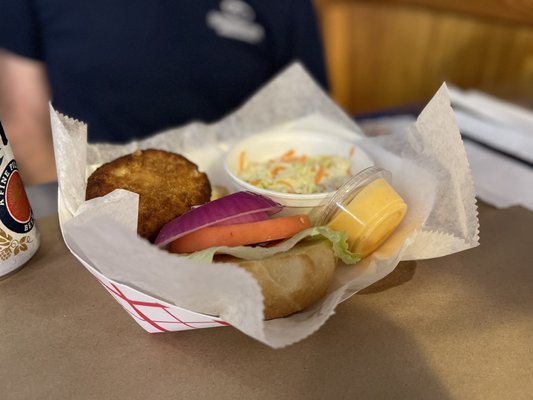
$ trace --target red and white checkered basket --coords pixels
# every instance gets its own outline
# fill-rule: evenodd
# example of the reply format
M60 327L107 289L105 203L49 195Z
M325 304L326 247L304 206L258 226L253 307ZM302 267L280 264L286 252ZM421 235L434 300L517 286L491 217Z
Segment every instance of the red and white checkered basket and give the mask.
M230 325L219 318L198 313L187 310L157 299L127 286L114 281L101 274L74 253L76 257L113 297L130 315L143 329L150 333L157 333L226 326Z

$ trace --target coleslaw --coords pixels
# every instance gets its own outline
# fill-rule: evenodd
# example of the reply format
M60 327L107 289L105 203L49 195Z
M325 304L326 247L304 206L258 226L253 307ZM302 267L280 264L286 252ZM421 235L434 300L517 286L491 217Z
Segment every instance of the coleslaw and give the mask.
M297 154L292 148L279 157L262 162L258 162L248 159L245 151L240 153L238 176L245 181L259 188L285 193L306 194L330 192L336 190L351 177L351 163L348 158L337 155L323 155L309 156L305 154Z

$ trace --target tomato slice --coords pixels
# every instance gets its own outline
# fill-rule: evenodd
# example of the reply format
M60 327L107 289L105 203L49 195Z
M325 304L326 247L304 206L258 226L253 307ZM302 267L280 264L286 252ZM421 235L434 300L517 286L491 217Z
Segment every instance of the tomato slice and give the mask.
M312 226L312 223L306 214L296 215L276 218L255 222L231 225L210 226L192 232L175 240L169 244L169 248L170 252L179 253L189 253L216 246L231 246L248 245L290 238L299 232Z

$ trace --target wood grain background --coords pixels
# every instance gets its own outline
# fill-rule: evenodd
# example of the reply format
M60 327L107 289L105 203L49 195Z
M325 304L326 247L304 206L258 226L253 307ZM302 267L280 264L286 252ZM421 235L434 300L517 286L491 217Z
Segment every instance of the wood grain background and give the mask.
M367 1L345 0L315 0L322 31L333 98L348 112L355 115L416 103L425 103L444 81L465 88L477 88L496 94L511 95L517 98L533 97L533 0L506 1L502 0L377 0Z

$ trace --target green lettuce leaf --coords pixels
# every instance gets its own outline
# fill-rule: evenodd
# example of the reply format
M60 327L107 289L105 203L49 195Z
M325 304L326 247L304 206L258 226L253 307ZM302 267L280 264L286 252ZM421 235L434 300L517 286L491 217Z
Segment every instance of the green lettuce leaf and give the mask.
M187 258L198 261L208 262L212 262L215 254L227 254L241 259L250 260L258 260L269 257L275 254L289 250L302 240L327 240L331 243L332 249L336 257L340 258L345 264L354 264L360 260L360 255L349 250L347 240L347 236L345 232L335 231L323 226L307 228L291 238L276 245L271 247L252 246L238 246L232 247L226 246L212 247L189 254Z

